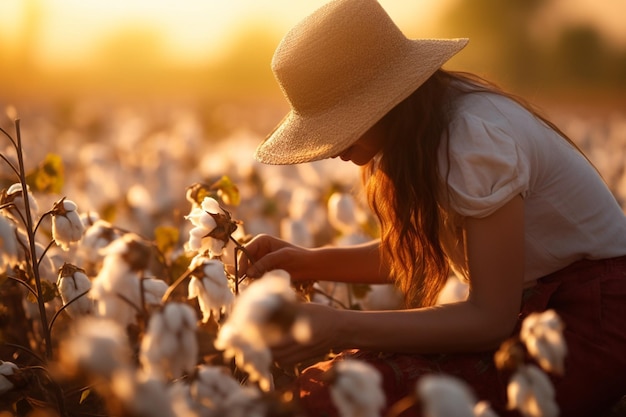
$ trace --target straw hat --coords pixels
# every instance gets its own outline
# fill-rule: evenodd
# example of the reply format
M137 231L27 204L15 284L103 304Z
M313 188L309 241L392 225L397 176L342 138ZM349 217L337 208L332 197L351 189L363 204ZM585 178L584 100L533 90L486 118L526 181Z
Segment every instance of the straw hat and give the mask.
M407 39L376 0L334 0L321 7L290 30L277 47L272 62L272 70L292 109L275 129L256 150L255 157L258 161L269 164L294 164L318 160L338 155L352 144L391 109L414 91L448 60L467 44L468 39Z

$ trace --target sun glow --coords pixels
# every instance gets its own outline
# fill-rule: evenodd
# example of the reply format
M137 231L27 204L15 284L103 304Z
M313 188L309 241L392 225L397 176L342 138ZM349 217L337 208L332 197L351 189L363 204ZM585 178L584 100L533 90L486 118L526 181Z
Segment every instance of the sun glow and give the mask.
M326 2L325 0L311 0L304 2L296 2L289 0L232 0L228 1L206 0L109 0L105 2L94 0L2 0L0 7L0 39L7 39L9 43L35 42L35 56L47 66L60 67L72 66L92 57L101 43L115 34L133 30L153 34L171 59L194 63L215 55L219 55L237 33L253 23L274 30L276 38L303 17ZM425 0L408 3L390 0L381 2L395 18L406 21L408 16L412 16L413 23L426 20L439 2Z

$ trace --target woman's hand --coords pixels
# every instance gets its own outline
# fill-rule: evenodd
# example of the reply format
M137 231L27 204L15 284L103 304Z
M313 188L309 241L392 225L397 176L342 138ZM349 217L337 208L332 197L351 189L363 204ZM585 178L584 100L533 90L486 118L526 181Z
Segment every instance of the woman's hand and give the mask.
M311 256L312 252L308 249L294 245L278 238L264 234L260 234L244 245L245 251L240 254L239 259L239 267L240 273L252 278L258 278L267 272L276 269L282 269L288 272L294 281L311 279L307 274L307 261Z
M306 341L297 341L290 335L286 335L283 340L278 343L271 346L272 353L275 361L280 365L286 367L290 367L306 361L313 358L319 358L324 356L333 350L339 351L349 347L346 341L342 339L343 332L340 331L341 315L343 310L340 310L316 303L302 303L298 305L298 314L302 316L308 323L310 330L310 338Z

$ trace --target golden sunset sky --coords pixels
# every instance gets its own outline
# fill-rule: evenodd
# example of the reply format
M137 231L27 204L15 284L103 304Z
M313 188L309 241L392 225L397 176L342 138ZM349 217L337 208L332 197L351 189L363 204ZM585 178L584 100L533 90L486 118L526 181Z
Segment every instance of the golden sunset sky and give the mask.
M147 87L171 85L172 91L195 90L198 84L196 76L205 81L208 68L216 62L224 68L232 84L246 86L239 79L255 76L261 84L270 85L272 81L269 67L272 51L288 29L328 0L0 0L0 89L7 95L56 89L65 92L75 89L89 90L99 86L106 91L112 86L136 86L143 83ZM585 23L594 25L604 37L622 48L626 47L626 26L622 23L626 12L626 0L552 0L537 20L536 30L541 42L548 42L564 23ZM378 0L404 33L410 37L438 37L446 26L445 13L460 0ZM480 54L480 43L474 43L471 53ZM241 37L246 35L242 52ZM238 49L232 46L239 40Z
M114 31L133 26L153 30L161 35L168 52L173 58L192 63L223 52L234 35L243 28L255 23L275 28L277 37L327 0L1 0L0 5L0 43L16 44L28 36L36 36L36 57L47 66L70 66L89 58L97 45ZM626 12L626 2L622 0L558 0L546 14L542 28L547 29L564 21L584 21L597 23L605 33L618 42L626 43L626 26L622 23ZM409 37L427 35L439 17L455 0L380 0L381 4ZM28 33L28 25L34 33Z

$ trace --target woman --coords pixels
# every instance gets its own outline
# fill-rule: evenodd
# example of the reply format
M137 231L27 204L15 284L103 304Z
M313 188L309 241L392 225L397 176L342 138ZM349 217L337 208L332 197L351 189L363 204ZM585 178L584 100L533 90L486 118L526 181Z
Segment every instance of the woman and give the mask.
M626 393L626 217L594 167L557 128L517 100L471 75L443 71L440 67L467 44L465 39L433 40L407 40L375 0L335 0L318 10L292 29L278 46L271 66L292 110L258 149L255 158L267 164L295 164L336 156L361 166L369 202L380 223L380 240L356 247L305 249L266 235L256 237L245 247L252 260L242 268L253 278L277 267L288 271L294 280L330 280L354 283L396 283L406 295L407 309L396 311L362 311L338 310L315 304L303 304L302 311L311 318L313 337L305 346L290 339L272 349L275 359L281 364L297 364L330 352L346 351L338 358L355 357L373 364L382 373L388 406L411 392L420 376L430 372L445 372L467 380L480 399L488 400L500 415L506 415L506 378L493 367L493 354L501 342L518 331L521 320L532 311L555 310L564 322L568 352L564 376L553 379L562 416L597 416ZM323 362L308 369L298 379L300 401L312 415L337 415L321 373L331 365ZM463 302L433 306L448 276L450 267L470 285L469 297Z

